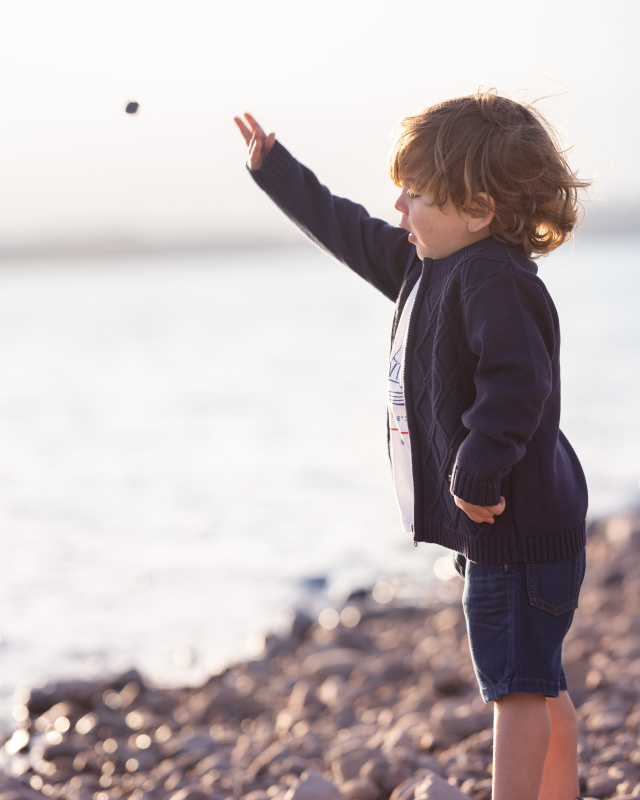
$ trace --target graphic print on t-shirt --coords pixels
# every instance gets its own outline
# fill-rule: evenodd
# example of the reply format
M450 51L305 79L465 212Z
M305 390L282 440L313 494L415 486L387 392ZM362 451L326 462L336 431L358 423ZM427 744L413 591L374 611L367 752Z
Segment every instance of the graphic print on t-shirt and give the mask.
M397 406L404 406L404 391L402 383L402 365L401 361L403 348L403 344L401 344L391 358L389 368L389 400L392 405Z
M402 379L402 362L404 346L404 341L393 354L390 360L388 383L390 419L390 430L393 432L398 432L404 435L408 435L407 417L405 413L397 413L400 408L404 411L405 402L404 399L404 389ZM401 435L400 443L403 446L407 445L404 439Z

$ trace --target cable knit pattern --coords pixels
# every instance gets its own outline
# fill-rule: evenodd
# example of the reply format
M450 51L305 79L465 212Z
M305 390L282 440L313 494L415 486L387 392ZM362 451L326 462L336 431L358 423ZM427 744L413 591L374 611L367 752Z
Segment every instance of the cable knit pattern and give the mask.
M534 264L521 250L503 244L490 237L442 259L420 261L405 231L369 216L362 206L332 195L309 170L296 161L278 141L260 169L250 175L310 239L358 273L397 304L391 340L403 307L416 281L420 281L410 321L405 357L404 388L410 434L415 498L415 541L436 542L480 563L541 562L570 558L585 547L586 483L577 457L560 430L559 326L556 310ZM454 503L453 494L473 504L494 505L504 495L507 507L494 525L473 523Z

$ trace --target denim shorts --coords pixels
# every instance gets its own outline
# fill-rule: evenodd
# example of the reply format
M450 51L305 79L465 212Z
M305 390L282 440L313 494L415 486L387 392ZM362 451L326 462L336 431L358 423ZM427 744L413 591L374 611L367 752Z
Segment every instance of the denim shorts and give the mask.
M500 565L484 565L469 561L459 554L454 555L455 568L464 580L463 604L473 664L483 700L489 702L517 692L534 693L556 698L567 686L561 659L563 641L571 625L585 571L585 551L574 557L563 561L537 564L512 563Z

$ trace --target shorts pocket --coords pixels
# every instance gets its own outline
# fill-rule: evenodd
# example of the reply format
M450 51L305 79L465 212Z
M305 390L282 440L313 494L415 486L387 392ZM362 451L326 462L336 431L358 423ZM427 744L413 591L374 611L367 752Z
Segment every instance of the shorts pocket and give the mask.
M530 605L555 616L559 616L575 609L578 604L578 598L585 571L585 555L584 551L575 557L557 562L526 564L527 591Z
M455 570L460 577L464 580L466 573L466 557L459 553L454 552L453 557L453 565Z

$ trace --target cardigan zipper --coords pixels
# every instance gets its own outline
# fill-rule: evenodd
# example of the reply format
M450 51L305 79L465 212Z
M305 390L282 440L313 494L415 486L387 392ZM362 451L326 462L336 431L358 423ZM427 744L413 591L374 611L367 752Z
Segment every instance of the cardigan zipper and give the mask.
M416 487L420 485L416 478L418 468L416 464L414 443L416 428L412 420L413 408L410 401L411 391L411 376L410 361L416 334L412 323L419 303L424 297L431 273L432 259L424 259L418 281L418 287L414 303L409 316L406 344L403 359L403 378L405 409L407 417L407 428L409 432L409 437L413 486L413 522L411 529L415 548L419 545L416 536L416 525L418 517L417 512L418 508Z

